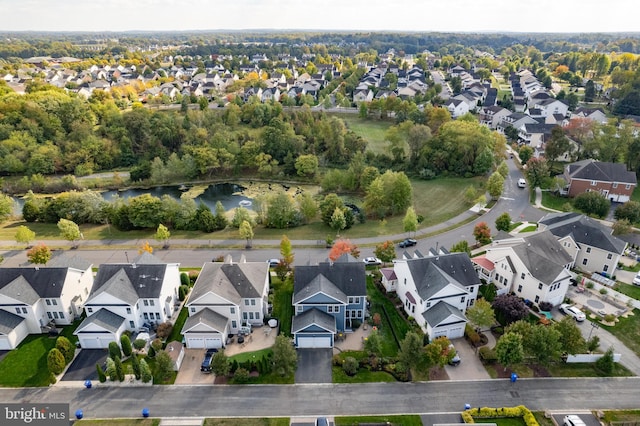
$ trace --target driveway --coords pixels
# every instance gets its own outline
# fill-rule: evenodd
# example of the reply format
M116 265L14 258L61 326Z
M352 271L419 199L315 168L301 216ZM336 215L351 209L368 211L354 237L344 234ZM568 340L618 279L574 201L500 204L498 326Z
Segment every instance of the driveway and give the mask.
M185 349L185 354L183 361L176 377L175 384L207 384L211 385L214 383L215 375L211 373L202 373L200 370L201 364L205 353L205 349Z
M602 424L591 412L583 411L578 412L554 413L552 417L555 421L557 425L563 425L563 420L566 415L578 415L583 422L584 422L586 426L598 426Z
M474 349L466 339L460 338L452 341L461 359L459 366L453 366L447 365L445 368L450 380L471 380L490 379L490 377L480 360Z
M108 355L108 351L104 349L82 349L71 363L61 380L62 381L72 381L97 380L98 378L96 367L96 363L102 367Z
M295 383L332 383L332 355L333 351L330 349L297 349L298 357L298 364L295 376Z

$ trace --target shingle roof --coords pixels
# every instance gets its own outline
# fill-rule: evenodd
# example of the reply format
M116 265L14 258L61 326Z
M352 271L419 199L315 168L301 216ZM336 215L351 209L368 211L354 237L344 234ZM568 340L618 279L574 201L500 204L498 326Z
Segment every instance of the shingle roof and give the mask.
M317 265L307 266L297 266L295 270L294 283L294 298L319 275L321 275L334 285L336 289L346 296L361 296L366 295L366 276L364 262L322 262Z
M626 243L622 240L612 235L611 229L588 217L577 213L556 213L547 215L540 220L541 224L546 225L548 230L556 236L561 238L570 235L579 244L583 244L598 248L610 252L621 254L623 253Z
M17 327L21 322L25 321L25 318L4 310L0 310L0 334L7 335Z
M342 291L330 280L322 274L319 274L314 277L303 287L294 293L293 304L297 303L317 293L323 293L332 297L346 304L348 300L348 296Z
M552 233L548 231L544 231L524 238L524 242L512 248L518 257L524 264L528 271L537 279L546 284L553 282L564 269L564 265L571 263L573 259L562 247Z
M416 286L416 290L423 300L427 300L431 296L436 293L450 283L457 285L464 291L466 286L481 284L479 279L469 258L466 253L452 253L452 254L421 258L407 260L407 265Z
M0 268L0 293L31 305L36 302L39 298L51 298L60 297L68 270L67 268L49 267L25 267L23 268Z
M459 310L453 306L443 301L440 301L422 314L427 323L432 327L436 327L442 323L446 319L452 315L456 316L462 321L466 321L465 315Z
M187 318L182 330L187 331L195 326L199 324L203 324L223 334L228 323L228 318L208 308L204 308L197 313Z
M135 304L140 298L155 298L159 297L161 291L165 276L167 264L135 264L104 264L99 267L91 293L91 297L101 293L106 292L118 298L131 304Z
M586 162L581 168L579 164L575 165L572 164L570 168L570 173L572 178L613 182L620 182L633 184L637 184L636 173L627 170L625 165L620 163L600 162L591 160Z
M261 298L265 291L266 279L269 269L267 262L253 262L225 264L210 262L204 264L193 289L189 300L196 300L205 294L211 292L220 296L234 303L239 304L243 298Z
M78 326L77 330L74 334L81 332L86 327L91 324L94 324L110 332L116 332L120 327L125 320L126 319L108 310L103 308L99 310L95 313L87 318Z
M71 268L77 270L84 271L91 267L92 263L76 255L72 256L68 256L63 253L52 257L48 263L47 262L47 267Z
M293 317L292 322L292 333L297 333L314 324L331 332L336 333L336 320L333 316L314 308L307 310L300 314Z

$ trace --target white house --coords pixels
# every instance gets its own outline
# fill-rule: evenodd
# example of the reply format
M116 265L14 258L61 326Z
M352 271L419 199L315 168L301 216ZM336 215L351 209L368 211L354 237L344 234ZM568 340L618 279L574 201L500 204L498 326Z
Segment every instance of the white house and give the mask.
M0 268L0 350L14 349L27 335L47 332L43 327L51 323L60 326L72 324L75 318L81 315L83 302L87 299L93 280L90 263L77 257L69 258L62 255L53 258L47 266L35 266L12 268Z
M130 264L100 264L90 295L84 306L87 317L78 327L74 333L78 336L82 348L107 348L111 341L119 342L121 334L126 330L138 331L144 327L169 321L176 308L180 283L179 263L165 263L149 253L145 252Z
M457 118L469 112L469 105L468 103L458 99L450 98L444 105L448 110L453 118Z
M189 315L182 330L188 348L217 348L224 347L228 334L237 334L243 326L262 325L265 317L268 313L269 265L265 262L220 263L208 262L203 267L193 288L186 305Z
M463 337L467 320L464 313L467 307L474 304L481 283L468 256L464 253L454 253L443 255L394 260L394 270L397 277L397 288L396 292L402 303L406 313L415 319L417 323L428 336L432 339L443 336L453 339Z

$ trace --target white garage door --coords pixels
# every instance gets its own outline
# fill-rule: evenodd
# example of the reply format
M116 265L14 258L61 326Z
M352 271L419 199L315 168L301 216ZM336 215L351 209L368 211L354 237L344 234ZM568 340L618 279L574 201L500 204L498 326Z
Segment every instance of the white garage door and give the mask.
M216 337L212 338L205 338L205 347L208 348L221 348L222 346L222 339L219 337Z
M331 336L326 337L298 337L298 348L331 348Z
M83 349L97 349L108 348L109 343L115 340L111 337L80 337L80 344Z
M0 350L12 350L11 345L7 336L0 336Z
M201 338L189 337L187 338L186 339L186 343L188 348L197 349L205 348L204 344L204 338Z
M464 336L464 329L461 327L455 327L457 328L446 329L442 329L435 331L434 331L432 339L434 339L440 337L446 337L450 339L454 339L459 338Z

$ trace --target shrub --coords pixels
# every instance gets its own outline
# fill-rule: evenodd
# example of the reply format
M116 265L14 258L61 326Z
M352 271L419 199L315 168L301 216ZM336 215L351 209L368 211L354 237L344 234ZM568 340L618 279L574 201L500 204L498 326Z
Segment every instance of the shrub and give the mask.
M601 288L599 291L600 294L605 295L609 292L608 291L606 288Z
M100 365L97 362L96 367L96 369L99 381L101 382L99 383L105 383L106 381L106 377L105 373Z
M157 327L156 334L160 339L166 339L171 333L173 328L173 324L168 321L161 324Z
M126 334L123 334L120 339L120 341L122 349L123 354L127 357L131 356L132 352L132 347L130 339Z
M65 364L69 364L73 360L75 353L75 349L69 340L69 339L63 336L59 336L56 341L56 347L63 355L65 360Z
M180 285L178 289L178 297L179 301L184 301L186 297L186 295L188 291L188 286L186 285Z
M180 279L181 285L188 286L189 286L190 282L188 274L186 272L182 272L180 275Z
M49 352L47 356L47 365L49 370L53 375L57 375L61 373L64 369L66 365L64 356L61 351L56 348L52 348Z
M140 360L141 379L143 383L147 383L151 381L152 380L152 376L150 368L147 363L144 359Z
M239 368L235 371L234 376L234 381L237 383L247 383L249 379L249 372L247 369L243 368Z
M494 350L486 346L479 348L479 356L482 361L489 364L494 363L497 361L497 356Z
M124 370L124 366L123 366L120 358L116 357L114 360L115 370L117 379L121 382L123 382L125 377Z
M359 363L358 362L355 358L351 357L346 357L343 362L342 366L345 373L350 376L354 376L357 372L359 367Z
M479 342L480 343L481 339L480 335L468 324L465 327L465 336L474 346L478 346Z
M586 288L591 289L595 288L594 287L594 283L590 281L588 283L587 281Z
M133 343L133 347L137 350L142 350L146 345L146 340L142 339L136 339Z
M136 354L131 357L131 367L136 379L138 380L141 378L141 374L140 363L138 358Z
M108 346L109 356L111 358L115 360L115 358L120 358L122 355L121 350L117 343L115 342L110 342Z
M553 306L550 302L544 301L542 302L540 302L538 306L541 311L545 311L547 312L551 311L551 310Z
M158 337L151 342L151 346L156 352L160 350L161 350L163 345L161 340Z
M601 358L598 359L595 363L596 367L600 370L606 374L611 374L614 368L613 350L614 349L610 347Z
M604 317L604 321L610 323L614 322L616 318L617 317L613 314L606 314Z

